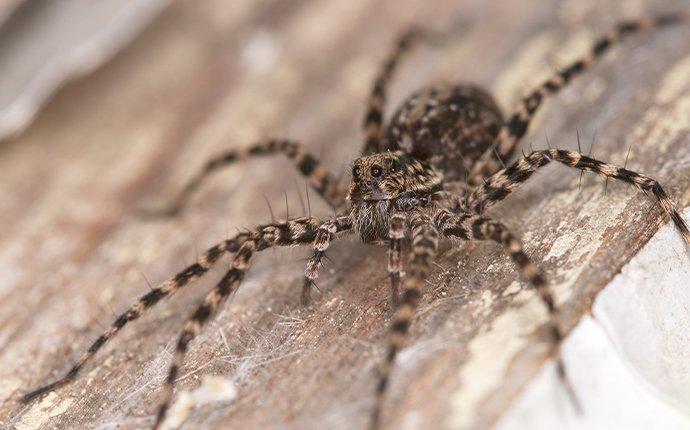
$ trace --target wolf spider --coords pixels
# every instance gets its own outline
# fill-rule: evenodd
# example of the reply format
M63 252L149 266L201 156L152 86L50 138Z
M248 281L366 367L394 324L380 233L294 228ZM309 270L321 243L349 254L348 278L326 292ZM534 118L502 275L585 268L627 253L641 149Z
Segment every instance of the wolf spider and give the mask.
M595 42L589 52L552 76L524 97L513 114L506 121L490 94L477 87L464 85L427 87L411 95L393 115L386 127L383 118L388 84L401 57L417 42L434 36L433 32L416 27L403 34L374 82L364 121L365 141L361 157L354 161L349 189L341 188L335 178L298 142L287 140L270 140L242 150L232 150L212 159L178 196L166 214L175 215L184 207L189 197L210 173L238 161L262 155L283 153L290 159L322 198L337 210L337 215L326 220L311 216L270 223L237 235L210 248L194 263L143 296L115 320L62 378L25 395L23 401L28 402L73 380L88 361L129 322L138 318L162 299L205 274L226 253L234 254L230 268L184 325L165 384L164 398L157 415L154 428L161 424L170 405L177 376L190 343L221 304L238 286L249 267L253 253L275 246L312 245L314 252L307 265L300 299L306 306L322 260L332 240L355 232L366 244L387 244L389 248L388 267L394 309L387 352L378 382L370 422L373 429L379 426L383 399L396 356L404 343L432 261L436 255L440 238L495 241L502 245L525 279L534 286L549 315L549 341L561 381L568 382L558 349L564 335L557 323L557 310L543 274L524 252L521 242L505 225L485 214L486 210L510 194L540 168L554 160L568 166L625 182L656 197L660 206L671 219L686 242L690 245L690 231L658 182L647 176L603 162L571 150L551 149L534 151L517 159L511 166L502 168L502 161L511 158L538 109L547 97L558 92L612 46L633 33L688 21L683 15L666 15L651 19L643 19L621 23ZM404 279L402 249L408 246L410 250Z

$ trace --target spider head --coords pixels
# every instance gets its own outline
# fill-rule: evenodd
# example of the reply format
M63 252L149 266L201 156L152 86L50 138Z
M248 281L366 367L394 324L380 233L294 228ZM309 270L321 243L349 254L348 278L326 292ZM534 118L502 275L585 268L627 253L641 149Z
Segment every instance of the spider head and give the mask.
M429 194L441 189L442 177L441 173L429 165L401 151L379 153L362 157L355 161L352 168L352 179L350 184L348 198L353 204L396 199L404 194L418 193L423 194Z

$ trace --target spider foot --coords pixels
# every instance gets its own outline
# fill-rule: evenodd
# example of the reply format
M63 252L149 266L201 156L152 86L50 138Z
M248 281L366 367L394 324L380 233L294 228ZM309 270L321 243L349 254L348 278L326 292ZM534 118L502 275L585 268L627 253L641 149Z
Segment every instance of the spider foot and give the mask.
M565 390L572 405L577 415L583 415L583 410L582 405L577 395L574 390L573 386L566 372L565 366L560 353L557 357L557 372L559 380L561 384Z
M310 295L311 291L311 286L313 285L313 281L305 277L302 290L300 298L300 302L303 307L307 307L310 305L311 301Z
M21 397L20 403L25 405L30 403L39 397L60 387L68 383L69 380L62 379L47 385L43 386L28 393Z
M400 305L401 301L400 295L398 290L392 290L391 293L389 301L389 306L390 304L391 311L393 311Z

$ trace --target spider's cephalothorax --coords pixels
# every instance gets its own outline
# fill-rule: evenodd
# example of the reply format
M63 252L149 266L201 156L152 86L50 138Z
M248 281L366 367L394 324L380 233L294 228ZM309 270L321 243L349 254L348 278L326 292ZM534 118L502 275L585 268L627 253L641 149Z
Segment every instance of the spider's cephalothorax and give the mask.
M389 237L389 230L390 210L412 200L428 199L433 193L441 190L444 176L436 169L426 162L414 158L410 155L400 151L395 151L370 155L359 158L354 162L352 170L352 178L347 199L351 202L350 216L355 229L360 235L363 242L368 243L385 242Z
M414 94L406 100L386 128L383 120L387 86L401 56L417 41L433 33L416 28L403 34L375 81L364 120L365 142L361 157L354 162L349 190L340 187L335 175L326 170L299 142L283 139L272 139L241 150L231 150L209 161L204 169L188 183L164 215L178 214L190 196L211 172L240 160L260 155L283 153L291 160L316 192L337 211L337 215L326 220L311 216L262 225L211 247L194 263L143 296L118 317L63 377L28 394L22 400L26 402L72 381L88 361L129 322L135 320L161 300L208 272L224 253L234 254L230 268L187 321L179 338L165 385L165 394L153 427L158 427L164 419L172 398L174 386L189 344L225 299L235 291L245 274L255 253L275 246L313 245L313 253L306 266L301 295L302 303L307 304L322 261L331 241L343 235L357 232L364 243L385 243L389 249L388 267L394 311L392 318L388 348L371 411L371 426L378 427L384 395L397 353L402 347L441 237L465 240L489 240L499 243L518 267L524 279L533 285L549 314L549 341L561 380L567 382L564 366L557 353L563 335L557 322L557 310L544 276L523 250L520 240L504 225L486 214L486 210L509 195L539 169L554 160L566 166L624 182L654 196L690 246L690 231L660 184L650 177L594 159L574 151L553 149L531 152L501 170L502 161L510 158L544 100L564 87L616 43L633 33L688 21L687 15L675 14L620 23L595 43L589 51L542 83L524 97L513 113L504 120L495 102L485 91L466 85L429 87ZM403 249L406 243L410 249L403 272ZM463 190L462 195L448 190Z

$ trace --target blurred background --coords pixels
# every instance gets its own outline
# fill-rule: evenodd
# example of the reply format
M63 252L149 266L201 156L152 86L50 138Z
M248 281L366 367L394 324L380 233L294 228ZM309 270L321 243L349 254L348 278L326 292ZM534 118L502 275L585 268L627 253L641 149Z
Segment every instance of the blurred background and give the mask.
M27 126L40 108L61 85L68 81L91 72L108 60L137 35L169 2L165 0L139 1L82 1L78 0L50 1L6 0L0 4L0 68L3 72L0 84L0 138L16 135Z
M373 78L396 36L413 23L441 30L462 21L465 30L442 45L416 48L401 66L391 90L388 113L413 90L433 82L472 82L488 88L506 113L527 90L588 49L594 39L622 19L690 9L682 0L498 0L414 1L228 0L181 1L159 0L0 0L0 423L10 428L145 428L151 424L174 341L185 319L225 267L164 303L122 332L71 385L26 408L15 403L18 395L63 373L118 312L140 295L196 258L198 252L246 227L271 219L264 198L280 216L301 214L305 181L281 158L259 160L218 173L193 199L190 209L174 220L141 220L138 210L164 205L212 154L274 136L300 139L333 171L345 172L360 148L362 115ZM690 294L686 292L690 269L680 240L650 200L623 185L604 182L554 165L496 210L499 218L520 234L558 293L565 328L572 331L563 352L586 413L577 417L557 381L543 342L544 311L498 247L490 244L445 244L392 383L384 417L390 429L550 428L607 429L690 428ZM298 298L306 249L272 251L260 256L239 291L194 343L179 384L180 390L194 390L203 375L220 375L238 388L235 401L201 405L190 412L179 428L364 429L372 400L374 375L383 356L388 317L385 250L347 241L334 246L313 307L301 309ZM522 147L544 148L547 134L553 146L576 149L576 128L594 156L657 177L681 208L690 203L690 30L685 26L633 37L542 108ZM331 209L311 195L312 212L328 217Z

